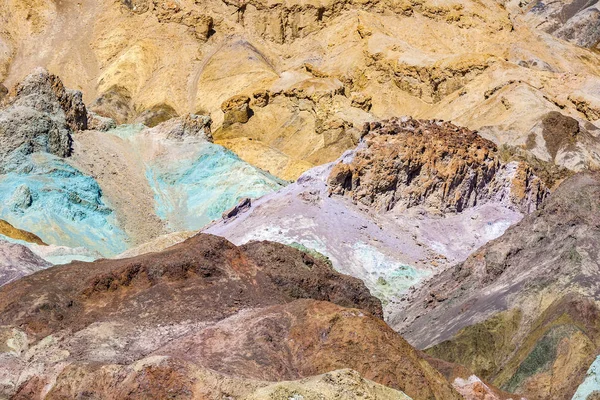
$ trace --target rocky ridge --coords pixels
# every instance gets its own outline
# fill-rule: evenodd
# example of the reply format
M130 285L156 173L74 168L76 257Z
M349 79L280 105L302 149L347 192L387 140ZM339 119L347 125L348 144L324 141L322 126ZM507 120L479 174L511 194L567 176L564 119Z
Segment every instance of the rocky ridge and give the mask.
M190 396L223 394L224 386L195 385L202 370L210 369L209 374L226 374L233 378L275 381L297 379L349 367L368 379L404 391L412 398L461 398L446 380L381 320L381 306L358 279L340 275L323 262L303 252L276 243L254 242L238 248L224 239L208 235L198 235L163 252L117 261L106 260L52 267L0 288L0 318L6 340L1 355L2 392L14 398L25 398L45 393L45 398L57 398L83 389L92 397L111 392L118 397L125 391L136 396L161 396L171 393ZM379 360L376 364L362 357L367 352ZM112 385L116 378L122 383Z
M460 212L467 208L490 201L495 201L521 212L528 213L538 208L550 191L525 162L502 164L495 145L470 130L447 123L432 121L421 121L405 118L366 124L363 133L365 145L358 149L349 163L339 163L334 166L328 179L329 193L336 195L346 195L353 200L382 211L388 211L394 208L405 209L419 205L434 208L443 212Z
M572 28L594 13L595 4L580 2L515 2L353 1L233 1L211 0L200 3L190 0L174 2L140 1L65 1L59 8L51 2L9 1L2 6L4 28L0 33L0 80L11 87L39 64L61 76L70 87L81 88L91 109L120 123L141 122L153 126L169 118L193 113L212 116L216 141L235 151L241 158L284 179L294 180L310 167L337 159L344 151L354 147L362 124L399 115L412 115L419 118L449 120L472 129L488 128L495 143L525 143L535 125L549 112L559 112L585 125L598 119L597 54L544 33L551 24L554 34L570 40L567 30L593 42L594 18L583 24L584 30ZM572 146L568 159L558 157L554 162L578 170L587 164L598 165L596 134L587 128L594 140L585 139L586 145ZM245 117L229 126L220 107L231 98L251 99ZM575 38L574 43L594 47ZM540 25L540 17L549 23Z

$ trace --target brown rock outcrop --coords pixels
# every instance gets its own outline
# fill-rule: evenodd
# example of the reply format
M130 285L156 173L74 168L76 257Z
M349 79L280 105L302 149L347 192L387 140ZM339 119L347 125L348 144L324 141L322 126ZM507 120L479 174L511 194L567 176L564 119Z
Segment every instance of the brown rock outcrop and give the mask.
M228 127L233 124L238 123L247 123L251 115L251 110L249 106L250 102L250 97L243 95L237 95L227 100L221 105L221 109L225 115L223 125L224 128Z
M416 120L405 118L366 124L363 133L365 145L357 150L352 161L334 166L328 180L330 194L349 196L354 201L386 211L396 208L408 208L420 205L433 207L443 211L460 212L466 208L494 200L524 212L535 211L549 192L543 183L525 163L515 163L503 164L498 157L496 146L491 142L482 138L475 132L445 122Z
M1 391L14 398L28 398L47 393L46 398L58 398L76 387L96 396L110 393L117 397L133 393L138 397L163 397L174 394L199 397L202 390L217 394L220 386L198 386L194 384L198 371L207 369L236 378L276 381L302 378L342 368L353 368L366 378L404 391L414 399L460 399L451 385L410 346L383 322L381 305L358 279L338 274L326 262L288 246L267 242L254 242L238 247L219 237L200 234L162 252L121 260L102 260L92 263L77 262L36 273L0 288L0 337L9 337L7 349L0 344L0 374L10 377ZM23 363L26 348L30 361Z

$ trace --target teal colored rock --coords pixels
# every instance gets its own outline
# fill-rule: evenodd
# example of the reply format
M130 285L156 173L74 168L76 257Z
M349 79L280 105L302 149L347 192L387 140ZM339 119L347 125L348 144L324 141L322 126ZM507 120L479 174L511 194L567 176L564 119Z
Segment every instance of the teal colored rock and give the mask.
M65 160L47 153L35 153L30 155L18 158L16 163L7 166L8 173L0 176L0 217L20 228L38 234L46 243L74 247L84 247L96 251L105 256L110 256L118 254L127 248L126 236L118 226L113 211L104 203L100 187L93 178L85 175L68 164Z
M257 198L283 187L284 182L244 162L233 153L218 145L207 142L198 146L191 159L171 160L160 160L148 166L146 176L155 194L156 212L159 217L167 222L172 231L200 229L213 220L219 219L224 211L234 206L244 198Z
M30 190L28 186L23 184L16 188L9 202L9 205L14 212L22 212L31 206L33 202L33 198Z
M590 395L595 392L600 392L600 356L598 356L592 364L588 370L585 378L582 384L580 385L571 400L587 400Z

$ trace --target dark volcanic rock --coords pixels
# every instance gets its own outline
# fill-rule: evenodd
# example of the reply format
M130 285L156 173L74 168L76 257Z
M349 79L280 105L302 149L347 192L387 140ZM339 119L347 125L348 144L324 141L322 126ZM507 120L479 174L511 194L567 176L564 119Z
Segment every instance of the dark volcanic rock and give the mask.
M237 205L226 211L222 214L222 218L225 220L226 219L230 219L247 210L251 207L251 199L249 198L243 198Z

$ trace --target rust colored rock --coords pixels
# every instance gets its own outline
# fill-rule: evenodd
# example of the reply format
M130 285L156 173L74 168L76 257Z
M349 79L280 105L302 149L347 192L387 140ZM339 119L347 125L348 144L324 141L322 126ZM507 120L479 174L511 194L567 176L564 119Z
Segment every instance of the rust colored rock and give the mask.
M383 322L381 305L358 279L338 274L325 262L299 250L272 242L254 242L238 247L220 237L200 234L162 252L121 260L102 260L92 263L75 262L30 275L0 288L0 373L11 378L0 392L14 399L35 398L43 392L48 399L70 397L83 390L91 396L118 398L223 398L222 382L237 380L231 390L250 387L260 381L295 380L344 368L354 369L367 379L404 391L414 399L460 399L459 395L442 375L425 361L422 355ZM6 341L8 350L2 350Z
M366 124L363 130L365 146L357 151L352 161L347 164L339 164L334 167L328 179L330 194L346 195L356 202L385 211L398 207L404 209L420 205L437 208L441 211L459 212L467 208L492 200L501 202L511 208L526 212L536 209L549 192L542 181L534 175L529 167L523 163L503 164L498 157L496 146L473 131L445 122L416 120L406 118Z
M380 302L370 295L363 283L357 279L338 274L326 264L302 252L284 245L268 242L253 242L238 248L223 238L210 235L200 234L162 252L121 260L103 260L90 264L78 262L65 266L51 269L27 277L17 283L4 287L0 293L0 321L17 323L35 337L40 338L66 327L81 328L93 322L107 319L127 321L132 324L152 324L152 321L179 322L193 315L195 319L207 321L224 318L242 308L276 304L299 298L311 298L335 302L344 306L359 307L381 318L382 314ZM49 298L45 311L37 313L36 299ZM150 307L139 302L141 298L153 299ZM92 315L84 311L95 309Z

